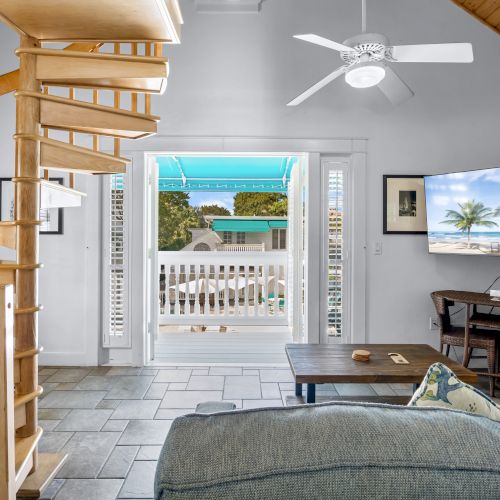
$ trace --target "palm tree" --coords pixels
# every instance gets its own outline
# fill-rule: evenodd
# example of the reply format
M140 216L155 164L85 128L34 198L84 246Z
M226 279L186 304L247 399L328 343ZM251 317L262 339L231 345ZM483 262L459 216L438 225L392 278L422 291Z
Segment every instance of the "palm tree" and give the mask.
M484 206L484 204L480 202L475 202L475 200L470 200L462 204L458 203L461 211L451 210L446 210L446 219L440 223L445 224L452 224L458 229L463 232L467 232L467 247L470 248L470 233L473 225L491 228L492 227L498 227L497 223L488 219L494 218L500 215L500 206L495 210Z

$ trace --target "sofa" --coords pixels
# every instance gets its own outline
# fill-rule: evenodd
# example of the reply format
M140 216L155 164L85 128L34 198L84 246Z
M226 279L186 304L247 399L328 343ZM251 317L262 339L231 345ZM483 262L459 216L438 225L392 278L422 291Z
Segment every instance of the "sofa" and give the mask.
M486 418L448 409L395 406L381 404L345 403L338 402L279 408L269 408L186 415L174 420L162 450L155 477L155 500L220 500L365 499L500 499L500 423Z

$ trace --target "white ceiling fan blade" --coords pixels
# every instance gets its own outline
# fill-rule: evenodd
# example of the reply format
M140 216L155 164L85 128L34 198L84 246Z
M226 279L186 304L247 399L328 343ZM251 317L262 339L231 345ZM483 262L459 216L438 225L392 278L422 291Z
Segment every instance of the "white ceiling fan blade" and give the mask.
M338 43L317 35L313 34L302 34L300 35L294 35L294 39L295 38L328 48L342 52L349 51L354 51L351 47Z
M412 97L414 93L406 84L390 67L386 66L385 69L385 77L378 85L379 88L393 105L398 105Z
M314 85L309 88L301 94L287 104L287 106L295 106L301 103L308 98L338 77L344 73L346 69L346 66L342 66L334 71L318 82Z
M433 44L411 45L394 46L390 48L392 57L395 62L425 62L429 63L433 62L440 63L469 63L473 62L473 51L471 43L448 43L446 44Z

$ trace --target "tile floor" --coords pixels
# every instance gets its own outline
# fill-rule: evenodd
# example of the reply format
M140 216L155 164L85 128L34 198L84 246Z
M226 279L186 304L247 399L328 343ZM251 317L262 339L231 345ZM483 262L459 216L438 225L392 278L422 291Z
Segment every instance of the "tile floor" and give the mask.
M153 499L153 481L158 456L173 419L181 415L192 412L199 402L211 400L233 400L238 408L284 405L287 396L295 394L291 372L286 368L256 368L211 366L181 367L163 368L120 368L116 367L82 368L41 368L39 374L44 391L39 403L39 419L44 431L39 448L40 452L63 452L68 454L68 459L42 498L53 500L80 500ZM411 395L411 384L383 384L369 385L329 384L318 387L318 394L329 394L337 396L362 395Z

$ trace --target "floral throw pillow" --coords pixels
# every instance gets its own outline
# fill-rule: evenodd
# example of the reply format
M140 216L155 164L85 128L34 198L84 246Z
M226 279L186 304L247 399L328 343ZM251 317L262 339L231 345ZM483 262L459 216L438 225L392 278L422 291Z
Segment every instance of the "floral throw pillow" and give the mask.
M465 411L479 415L484 416L496 421L500 421L500 406L493 401L477 389L460 381L454 373L448 367L441 363L435 363L429 367L428 371L420 387L417 389L408 405L421 407L426 406L440 407Z

